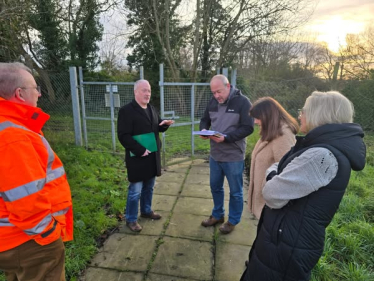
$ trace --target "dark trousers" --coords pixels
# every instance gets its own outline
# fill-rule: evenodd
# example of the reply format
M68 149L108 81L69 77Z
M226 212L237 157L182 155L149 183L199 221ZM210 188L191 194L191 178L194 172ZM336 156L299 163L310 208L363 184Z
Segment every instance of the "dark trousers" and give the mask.
M31 240L12 249L0 253L0 270L4 271L6 277L8 281L65 281L65 248L61 239L59 239L50 244L42 246L38 244L33 240Z

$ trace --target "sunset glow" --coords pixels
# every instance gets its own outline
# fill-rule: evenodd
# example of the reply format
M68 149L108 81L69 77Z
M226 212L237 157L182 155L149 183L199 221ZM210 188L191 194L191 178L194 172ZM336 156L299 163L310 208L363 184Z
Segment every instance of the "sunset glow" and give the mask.
M362 22L354 21L355 20L344 19L340 16L335 16L328 20L321 20L317 23L310 26L310 29L317 34L317 39L318 41L327 43L329 49L334 52L338 52L340 48L341 48L346 46L346 34L357 34L363 31L366 25Z

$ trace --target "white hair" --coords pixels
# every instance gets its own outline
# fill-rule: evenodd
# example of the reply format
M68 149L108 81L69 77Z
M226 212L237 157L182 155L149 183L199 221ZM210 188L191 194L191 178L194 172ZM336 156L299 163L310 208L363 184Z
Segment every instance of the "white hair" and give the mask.
M141 80L137 80L134 85L134 92L135 92L140 84L145 82L149 84L149 82L148 81L144 79L139 79Z
M10 63L0 63L0 97L1 97L7 100L12 98L14 92L16 88L21 87L24 79L23 75L21 74L22 70L28 72L32 75L32 71L26 66L22 63L16 62Z
M304 106L303 110L305 114L307 131L309 131L317 127L325 124L344 123L352 123L354 114L354 107L351 101L343 95L337 91L321 92L315 91L307 98Z

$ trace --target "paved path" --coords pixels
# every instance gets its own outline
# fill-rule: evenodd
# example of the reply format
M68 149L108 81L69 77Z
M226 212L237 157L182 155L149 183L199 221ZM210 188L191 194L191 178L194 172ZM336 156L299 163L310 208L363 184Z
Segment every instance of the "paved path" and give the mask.
M139 223L144 227L140 233L133 233L122 223L119 232L111 235L99 252L93 259L83 279L87 281L114 280L139 281L190 281L194 280L227 281L238 281L245 268L244 262L247 258L252 243L255 237L257 221L252 218L245 205L241 223L229 235L222 235L219 231L218 226L205 228L200 225L201 221L210 215L213 206L209 184L209 165L200 159L192 162L170 166L162 176L157 178L153 200L153 209L163 216L160 221L139 218ZM225 183L225 209L228 210L228 187ZM243 197L247 198L246 188Z

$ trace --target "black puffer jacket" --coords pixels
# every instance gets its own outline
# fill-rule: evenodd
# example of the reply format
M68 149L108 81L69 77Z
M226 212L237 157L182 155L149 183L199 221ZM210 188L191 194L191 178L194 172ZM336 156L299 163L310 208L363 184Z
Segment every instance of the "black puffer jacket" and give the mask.
M326 227L328 226L337 210L349 181L351 170L361 170L365 167L366 148L362 139L364 135L360 125L350 123L348 124L329 124L318 127L311 131L304 137L298 137L296 145L281 160L278 167L278 175L296 157L312 147L324 147L330 150L336 158L338 163L338 171L336 177L327 185L304 197L290 201L287 205L280 209L271 209L265 205L259 222L256 239L249 255L249 264L241 280L262 281L295 280L309 280L311 271L318 261L323 251Z

